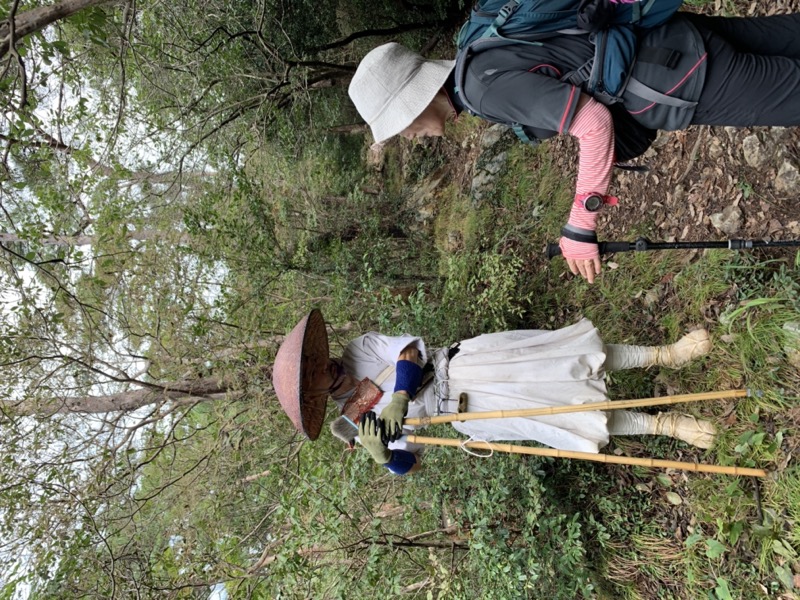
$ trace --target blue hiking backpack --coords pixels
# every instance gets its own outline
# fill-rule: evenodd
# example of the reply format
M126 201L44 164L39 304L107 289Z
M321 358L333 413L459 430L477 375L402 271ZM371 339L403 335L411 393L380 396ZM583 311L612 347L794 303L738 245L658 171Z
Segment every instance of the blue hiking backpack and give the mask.
M663 24L681 7L683 0L637 0L631 3L612 4L604 0L481 0L473 8L469 19L462 27L458 35L457 44L459 50L481 37L497 37L513 39L545 39L561 31L576 29L583 31L597 31L613 25L628 25L647 29Z
M620 160L627 160L644 152L655 137L655 131L638 125L618 103L628 80L629 70L637 56L637 40L641 32L664 24L682 5L683 0L638 0L631 3L613 4L606 0L480 0L458 34L455 72L457 93L462 89L466 64L472 55L498 45L515 44L544 45L548 39L558 35L588 35L595 46L594 57L575 70L562 76L562 80L583 88L596 99L609 106L615 121L615 130L628 136L628 143L634 144L622 152L618 143L617 153ZM538 143L518 124L510 124L518 137L527 143ZM664 63L675 60L676 56L660 55L649 58ZM460 93L461 99L469 111L478 116L482 116ZM619 126L618 119L624 120L624 127ZM643 131L635 133L637 127Z

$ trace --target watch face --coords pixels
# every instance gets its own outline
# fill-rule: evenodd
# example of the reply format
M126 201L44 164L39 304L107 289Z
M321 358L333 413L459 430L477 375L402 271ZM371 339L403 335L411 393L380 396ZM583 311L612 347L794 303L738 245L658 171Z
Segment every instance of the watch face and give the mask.
M584 206L587 211L594 212L600 209L603 203L602 198L597 195L593 195L588 197L584 201Z

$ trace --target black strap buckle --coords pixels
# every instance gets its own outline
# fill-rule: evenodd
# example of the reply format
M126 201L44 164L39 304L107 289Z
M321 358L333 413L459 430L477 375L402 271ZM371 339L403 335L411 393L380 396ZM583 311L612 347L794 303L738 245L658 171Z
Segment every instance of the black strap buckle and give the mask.
M577 87L581 86L590 79L594 62L594 58L591 58L573 71L565 75L561 80L568 82Z
M454 344L448 349L448 360L452 360L452 358L456 355L457 355L460 350L460 343L462 342L458 342Z

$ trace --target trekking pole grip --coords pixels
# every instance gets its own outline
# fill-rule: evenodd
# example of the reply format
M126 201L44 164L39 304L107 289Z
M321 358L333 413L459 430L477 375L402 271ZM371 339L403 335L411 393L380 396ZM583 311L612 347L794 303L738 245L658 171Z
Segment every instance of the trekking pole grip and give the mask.
M552 260L553 258L562 254L559 244L551 242L547 244L546 251L546 256L548 260Z

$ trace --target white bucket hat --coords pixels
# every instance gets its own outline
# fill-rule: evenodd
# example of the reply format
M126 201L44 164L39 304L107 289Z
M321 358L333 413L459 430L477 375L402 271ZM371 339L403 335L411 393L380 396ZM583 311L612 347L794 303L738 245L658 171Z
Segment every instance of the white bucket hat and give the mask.
M388 43L374 49L366 55L359 65L349 87L349 94L358 111L371 128L376 144L402 132L424 111L444 84L455 65L455 61L427 60L398 43Z

